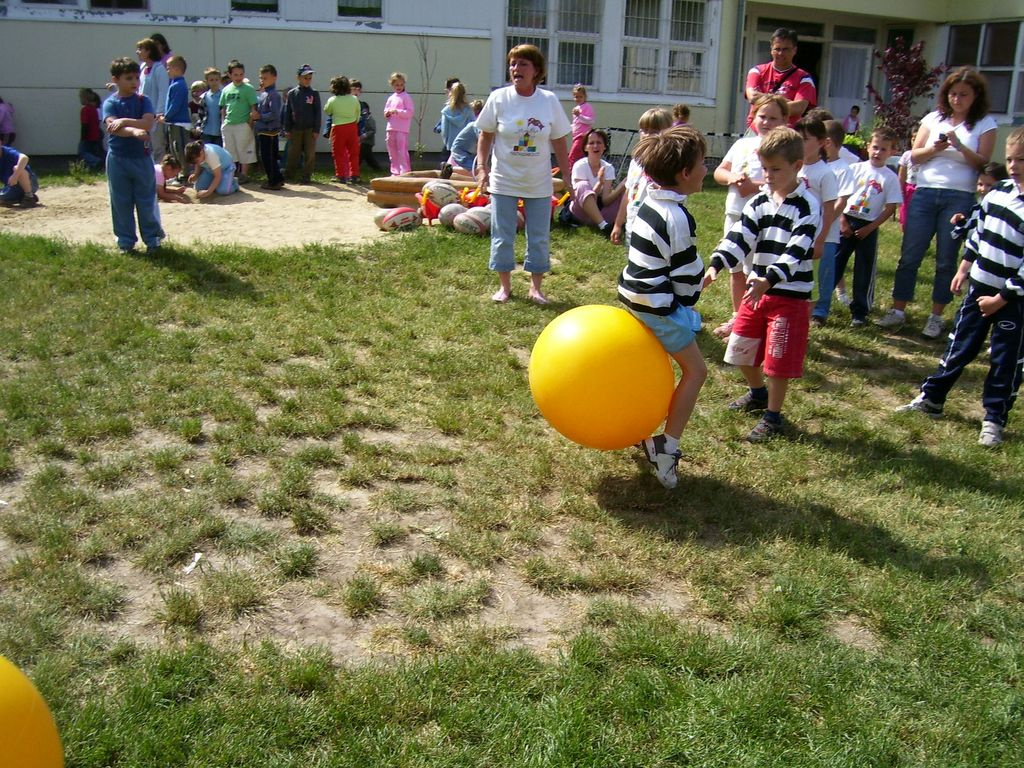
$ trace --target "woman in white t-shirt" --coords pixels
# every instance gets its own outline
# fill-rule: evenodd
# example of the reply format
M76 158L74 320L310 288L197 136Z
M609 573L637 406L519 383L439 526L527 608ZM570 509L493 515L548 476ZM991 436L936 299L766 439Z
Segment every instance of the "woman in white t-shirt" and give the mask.
M551 156L553 151L559 168L569 170L567 138L571 128L567 115L554 93L538 88L546 73L545 57L536 46L525 44L514 47L508 54L510 85L493 91L476 121L479 135L475 177L491 194L491 232L490 269L498 273L500 285L491 300L506 303L512 296L511 273L516 264L514 251L518 199L523 200L527 245L523 269L531 274L530 299L539 304L549 303L541 290L542 279L550 267L551 198L553 191Z
M626 183L615 185L616 174L613 165L603 158L610 143L609 135L601 129L593 129L588 132L584 145L586 155L573 164L571 178L573 197L569 210L574 218L596 228L605 236L610 238L614 221L617 215Z
M953 297L950 285L957 266L958 243L952 237L951 217L957 213L968 214L974 204L977 177L982 166L990 160L995 145L996 123L988 114L989 106L986 80L977 71L963 66L947 77L939 91L936 110L923 117L911 150L912 161L917 165L916 188L908 206L900 260L896 272L893 291L893 307L876 323L883 328L896 329L904 324L906 305L913 299L919 267L933 237L936 241L936 262L931 314L921 334L928 338L939 338L943 329L942 313Z

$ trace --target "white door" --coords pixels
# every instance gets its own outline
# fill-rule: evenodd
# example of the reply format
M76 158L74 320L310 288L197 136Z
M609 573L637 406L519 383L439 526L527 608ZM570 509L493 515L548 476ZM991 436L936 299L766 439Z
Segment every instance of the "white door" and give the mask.
M861 127L870 125L873 118L873 112L866 88L870 80L871 55L872 47L863 45L832 43L830 50L828 89L826 100L822 103L819 94L819 105L827 108L837 120L842 121L849 113L851 107L855 104L860 106Z

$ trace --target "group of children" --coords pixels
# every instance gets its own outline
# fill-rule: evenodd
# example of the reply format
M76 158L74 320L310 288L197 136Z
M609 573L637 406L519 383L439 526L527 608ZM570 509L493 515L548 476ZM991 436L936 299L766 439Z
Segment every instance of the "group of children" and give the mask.
M670 128L667 110L649 110L640 120L641 137L627 175L626 201L611 238L628 243L628 260L618 282L619 299L652 331L683 372L666 416L664 432L643 441L640 447L662 485L675 488L680 439L708 372L695 340L702 321L694 309L701 292L724 271L731 272L736 311L728 326L724 361L739 367L749 388L727 407L762 416L746 438L758 443L783 433L783 407L790 380L802 377L811 323L826 318L833 289L850 256L854 256L852 326L863 326L873 291L878 227L896 213L902 198L898 177L885 164L897 147L897 137L883 126L872 131L867 161L837 167L837 142L845 132L841 124L811 115L786 128L786 100L769 93L755 102L755 138L727 156L715 171L716 180L730 187L724 236L712 253L707 271L696 247L696 223L685 205L687 197L701 189L707 145L701 133L687 126ZM919 397L900 409L939 417L950 389L990 336L990 372L983 389L984 418L978 443L998 446L1024 370L1024 129L1016 129L1006 141L1007 180L996 185L983 198L969 222L960 223L966 234L964 257L951 289L967 291L938 371L924 381Z

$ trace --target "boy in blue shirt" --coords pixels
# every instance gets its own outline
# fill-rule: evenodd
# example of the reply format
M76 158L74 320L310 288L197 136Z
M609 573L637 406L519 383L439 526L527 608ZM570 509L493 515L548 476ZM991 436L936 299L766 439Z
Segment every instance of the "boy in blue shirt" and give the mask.
M29 157L10 146L4 146L0 136L0 183L2 187L0 191L0 205L7 207L18 205L24 208L32 207L39 203L36 193L38 188L38 181L35 174L29 166Z
M679 364L682 374L670 403L663 434L644 439L639 445L662 485L670 489L677 485L676 465L680 458L679 439L689 420L708 371L695 339L695 333L700 327L700 317L693 308L700 295L705 269L696 248L696 222L684 205L687 196L700 191L706 171L705 163L706 143L702 135L692 128L684 126L641 139L633 155L656 185L638 210L629 247L627 264L619 279L618 296L633 315L652 331L667 352Z
M140 67L137 61L121 57L112 62L110 72L117 91L102 103L102 121L109 138L106 168L114 231L119 249L131 253L136 242L136 212L139 231L149 254L159 249L163 234L155 212L155 176L149 141L151 130L155 120L155 109L149 98L138 93Z
M258 115L253 125L257 138L260 159L267 177L266 182L260 185L263 190L281 190L284 186L284 177L280 169L279 156L279 137L282 125L282 97L276 88L277 72L273 65L267 64L259 69L259 80L261 88L258 98L257 111Z
M164 111L160 118L164 125L167 149L182 166L184 162L184 149L189 140L192 123L188 104L190 96L188 84L184 76L187 66L185 59L178 55L173 55L167 60L166 67L170 79Z

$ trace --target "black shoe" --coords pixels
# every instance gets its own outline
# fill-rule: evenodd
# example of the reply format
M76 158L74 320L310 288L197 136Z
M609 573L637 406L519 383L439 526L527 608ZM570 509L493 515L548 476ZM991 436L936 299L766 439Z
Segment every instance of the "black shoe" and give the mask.
M781 419L778 422L769 420L765 415L751 431L746 438L747 442L756 443L765 442L783 433L784 423Z
M20 207L25 208L30 208L35 207L39 202L39 197L35 194L31 194L33 195L23 198L20 203Z
M362 184L363 182L360 176L353 176L348 178L348 183L353 184Z
M447 163L443 163L441 167L440 174L440 179L450 179L453 173L453 166Z
M757 398L749 390L727 406L731 410L751 413L759 411L764 411L768 405L768 400Z

